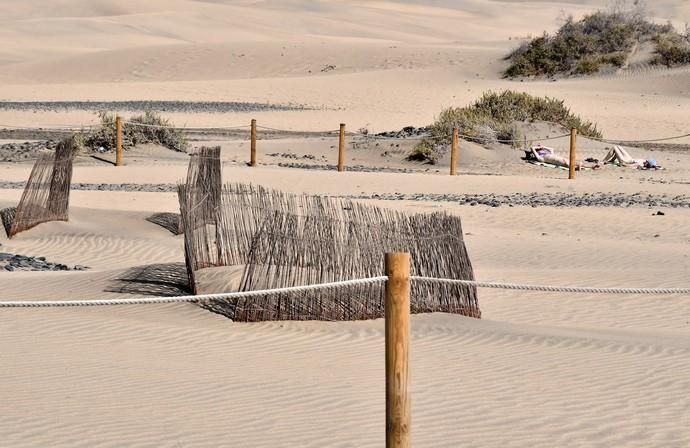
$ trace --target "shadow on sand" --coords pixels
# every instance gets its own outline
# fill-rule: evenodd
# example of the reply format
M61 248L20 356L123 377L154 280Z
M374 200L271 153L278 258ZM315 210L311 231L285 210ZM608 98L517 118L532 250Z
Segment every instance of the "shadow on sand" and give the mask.
M184 263L169 263L167 264L155 264L133 267L124 272L110 283L104 291L111 292L147 296L157 296L166 297L184 295L190 294L186 267Z

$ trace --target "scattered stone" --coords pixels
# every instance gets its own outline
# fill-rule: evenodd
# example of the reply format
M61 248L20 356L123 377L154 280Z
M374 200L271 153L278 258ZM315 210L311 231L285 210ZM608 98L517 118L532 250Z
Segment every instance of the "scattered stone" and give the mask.
M398 131L391 131L383 132L375 134L376 137L395 138L406 138L411 137L428 135L430 132L430 127L420 127L408 126Z
M60 271L77 270L81 271L89 269L87 266L78 265L71 269L66 265L58 263L47 262L45 257L30 257L18 254L4 253L0 253L0 268L10 272L15 271Z
M566 193L516 193L504 195L498 194L408 194L403 196L388 194L380 194L379 199L397 200L401 199L437 202L454 202L471 206L480 205L495 207L504 205L511 206L550 207L650 207L685 208L690 207L690 195L679 195L674 197L649 195L645 196L637 194L628 195L621 193L608 193L598 192L588 194ZM350 196L355 199L372 199L370 195Z

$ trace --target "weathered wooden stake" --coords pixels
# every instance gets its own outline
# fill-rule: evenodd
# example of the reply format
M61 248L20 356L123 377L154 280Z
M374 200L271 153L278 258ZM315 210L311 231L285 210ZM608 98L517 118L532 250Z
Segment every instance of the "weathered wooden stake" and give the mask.
M385 271L388 278L386 285L385 310L385 352L386 374L386 448L407 448L411 446L410 440L411 424L411 403L408 386L409 380L409 341L410 297L410 253L386 253L385 258Z
M345 167L344 168L345 160L345 124L341 123L340 125L339 140L339 145L338 164L337 168L338 172L344 171Z
M115 166L123 166L123 157L122 150L123 152L122 143L122 121L121 116L117 115L115 120L116 128L116 161Z
M255 167L256 165L256 139L257 135L256 126L256 120L252 118L251 123L251 141L250 166Z
M569 170L569 179L575 179L576 155L576 149L577 129L572 127L570 138L570 147Z
M456 173L457 158L458 136L458 128L453 128L452 133L451 157L450 168L450 175L455 177Z

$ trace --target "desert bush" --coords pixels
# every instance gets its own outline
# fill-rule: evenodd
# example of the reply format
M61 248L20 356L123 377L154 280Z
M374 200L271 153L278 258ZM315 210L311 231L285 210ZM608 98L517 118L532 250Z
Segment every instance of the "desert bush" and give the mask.
M594 73L598 71L601 65L601 59L597 57L588 56L580 60L575 67L574 72L576 74L589 74Z
M473 104L465 107L453 107L443 110L430 128L430 135L419 143L408 157L408 160L419 160L434 163L439 159L441 148L447 148L450 142L452 129L457 127L460 134L474 141L486 144L495 141L519 145L524 138L516 123L523 122L541 121L555 123L569 129L575 127L582 136L600 138L602 134L594 123L587 121L572 113L562 100L546 97L538 97L526 93L507 90L500 92L487 92Z
M143 114L130 117L123 125L123 147L131 147L139 144L154 143L179 152L185 152L188 146L188 142L182 130L175 128L170 121L151 111L147 111ZM100 125L84 134L83 138L84 146L92 149L103 148L107 150L113 150L115 146L116 130L114 114L105 112L99 113ZM138 123L148 126L140 126L130 123Z
M656 49L655 57L652 62L655 64L665 65L670 68L679 65L690 64L690 39L682 37L674 37L660 34L655 37Z
M623 66L635 43L651 41L657 36L669 36L673 41L682 36L670 24L658 25L646 19L643 9L638 7L629 10L621 3L608 12L599 11L589 15L578 21L569 16L554 36L544 33L544 35L525 43L504 58L510 61L510 66L504 71L504 76L508 77L565 74L588 74L596 72L606 63L618 67ZM684 60L683 53L676 48L666 46L660 53L659 61Z
M434 165L437 161L439 156L439 152L432 141L428 139L424 139L417 143L411 152L407 157L407 160L412 161L425 162Z

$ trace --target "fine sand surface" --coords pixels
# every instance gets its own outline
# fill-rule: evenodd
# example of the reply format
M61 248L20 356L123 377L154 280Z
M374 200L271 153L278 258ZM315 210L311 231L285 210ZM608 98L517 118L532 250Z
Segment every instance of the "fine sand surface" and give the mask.
M0 99L8 101L147 100L224 101L307 106L307 111L166 112L178 125L233 126L257 118L263 125L302 131L366 127L375 132L427 125L444 106L464 105L488 89L510 88L564 99L575 112L598 122L608 138L645 139L690 132L690 70L632 66L628 71L588 78L520 81L501 80L502 56L527 36L556 29L561 10L579 16L600 6L598 1L304 1L78 0L21 2L0 0ZM214 447L219 446L376 447L384 445L384 331L383 321L235 323L192 304L107 307L0 309L0 447L72 446L87 447ZM413 445L427 447L690 447L690 296L657 296L562 294L480 289L481 320L443 314L419 315L412 318L411 388ZM259 168L246 167L249 146L244 134L227 137L194 135L192 146L221 144L224 180L254 183L293 192L365 198L368 203L415 212L445 211L462 216L466 243L478 280L534 284L612 287L690 287L690 208L641 205L564 207L471 205L454 198L463 195L618 195L684 202L690 193L690 156L685 145L671 150L630 149L634 157L653 157L666 169L654 172L620 168L581 172L570 182L565 171L526 164L517 151L503 147L488 149L462 141L458 177L449 177L447 154L436 167L403 161L415 139L348 139L346 173L335 173L337 136L285 134L259 135ZM112 154L76 158L69 222L46 223L8 240L0 230L0 251L45 258L51 262L89 267L85 272L0 272L0 300L94 299L184 294L183 238L145 220L151 213L179 211L174 186L186 173L189 156L146 145L125 153L125 167L112 167ZM28 111L0 108L0 124L36 127L93 123L94 113L82 110ZM16 162L0 162L0 208L16 205L34 160L29 156ZM662 0L649 5L655 20L690 21L690 7L685 0ZM578 139L580 157L603 157L607 145ZM208 271L203 277L211 283L232 285L237 275ZM564 130L535 123L532 136L559 135ZM550 141L561 154L567 149L567 139Z

